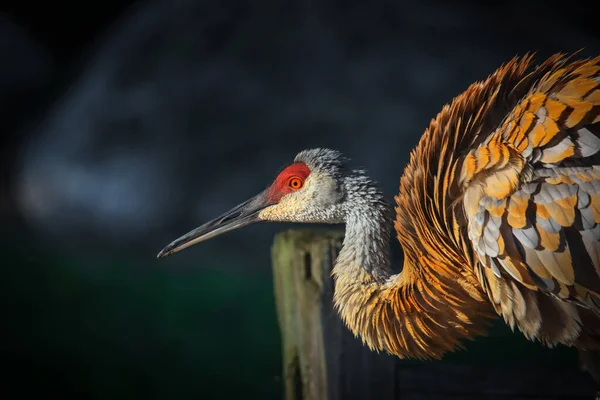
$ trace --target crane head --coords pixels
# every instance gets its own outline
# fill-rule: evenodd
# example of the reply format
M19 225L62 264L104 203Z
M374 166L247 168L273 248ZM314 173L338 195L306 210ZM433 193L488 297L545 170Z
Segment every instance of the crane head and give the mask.
M291 164L281 171L268 188L214 219L178 238L164 248L156 257L161 258L229 231L261 221L320 223L344 223L346 213L344 204L345 192L343 181L346 160L339 152L327 149L311 149L299 153Z

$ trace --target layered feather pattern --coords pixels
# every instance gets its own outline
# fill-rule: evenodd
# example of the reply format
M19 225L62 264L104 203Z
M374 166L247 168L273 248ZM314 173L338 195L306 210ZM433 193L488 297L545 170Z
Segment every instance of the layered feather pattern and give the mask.
M414 278L442 268L453 270L458 280L467 272L474 275L496 311L512 327L517 327L529 339L541 341L550 346L560 343L591 350L599 347L600 316L600 58L574 61L563 55L556 55L537 66L533 65L531 56L516 58L500 68L486 80L472 85L449 105L432 121L415 150L401 180L400 194L396 198L397 210L396 231L406 254L405 267Z

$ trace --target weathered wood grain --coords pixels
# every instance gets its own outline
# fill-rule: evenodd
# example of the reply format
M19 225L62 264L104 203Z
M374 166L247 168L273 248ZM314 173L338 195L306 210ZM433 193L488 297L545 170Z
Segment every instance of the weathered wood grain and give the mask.
M344 231L328 231L290 230L277 235L272 251L274 266L274 278L277 309L283 344L283 362L286 398L290 400L303 399L380 399L394 398L395 384L394 358L390 356L371 352L345 328L333 307L333 281L330 275L332 265L341 246Z
M586 373L579 371L575 364L568 366L546 365L530 356L511 364L480 366L474 361L486 355L469 353L474 362L445 360L424 362L398 359L388 355L372 352L345 327L333 307L334 280L329 275L343 239L343 230L286 230L276 236L272 251L276 304L283 345L283 375L286 400L423 399L593 399L595 392L592 380ZM502 338L497 338L494 345L509 346L521 338L510 336L511 343L504 343Z

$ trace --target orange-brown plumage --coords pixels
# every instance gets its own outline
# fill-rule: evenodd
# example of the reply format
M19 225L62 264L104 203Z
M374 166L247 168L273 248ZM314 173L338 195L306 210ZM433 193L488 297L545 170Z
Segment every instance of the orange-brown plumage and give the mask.
M485 333L491 319L500 315L511 328L517 327L527 338L552 346L559 344L577 347L587 361L594 359L600 368L600 356L589 356L600 348L600 57L578 61L557 54L536 67L529 56L511 60L483 81L475 83L441 110L424 133L401 177L394 215L376 184L361 171L350 169L344 156L330 149L311 149L299 153L291 166L283 170L268 189L216 219L172 242L158 256L164 256L222 233L260 220L346 224L346 236L333 270L335 306L348 328L373 350L382 350L401 357L436 358L463 346L463 342ZM405 254L402 273L391 274L388 243L392 224ZM600 379L600 369L594 374Z
M459 294L463 302L453 306L451 312L463 313L481 324L486 308L480 299L485 298L512 328L515 324L528 338L540 340L549 345L560 343L595 349L600 343L596 338L600 325L597 317L600 288L600 246L598 236L600 185L600 123L600 58L572 61L561 55L555 55L539 66L533 66L531 57L515 58L484 81L474 84L443 109L431 123L411 157L401 180L400 194L396 197L397 207L396 230L405 254L404 271L409 270L415 284L428 285L424 277L450 271L450 279L470 281L473 295ZM536 247L530 248L515 236L515 230L536 236ZM594 225L581 226L581 211L593 216ZM459 329L448 329L459 339L473 337ZM409 298L391 297L389 301L413 301L414 291ZM452 290L462 292L459 284L451 283ZM581 240L582 235L590 236L589 240ZM572 249L579 252L576 260ZM588 324L582 324L582 315Z

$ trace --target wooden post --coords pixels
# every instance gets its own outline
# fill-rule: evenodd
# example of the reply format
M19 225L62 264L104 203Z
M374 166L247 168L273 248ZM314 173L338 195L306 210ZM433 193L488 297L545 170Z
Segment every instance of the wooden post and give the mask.
M371 351L345 327L333 307L333 293L334 283L330 273L343 239L343 231L305 230L291 230L277 234L272 250L277 311L283 344L283 376L285 384L285 397L289 400L395 399L395 360L390 356Z
M330 272L343 240L343 231L319 230L291 230L277 234L272 250L276 303L283 344L283 377L285 384L285 399L292 400L400 399L404 400L423 399L449 400L490 398L533 399L564 398L591 398L595 390L593 382L587 374L577 370L574 361L571 368L565 368L560 360L553 366L547 363L541 363L533 356L527 358L517 357L513 362L495 366L490 357L495 352L487 350L498 347L509 349L513 346L540 346L515 333L504 339L490 341L487 349L466 353L462 361L447 361L423 362L412 360L400 360L388 355L371 351L344 326L333 306L333 282ZM483 368L478 360L487 360ZM559 350L544 349L555 352Z

